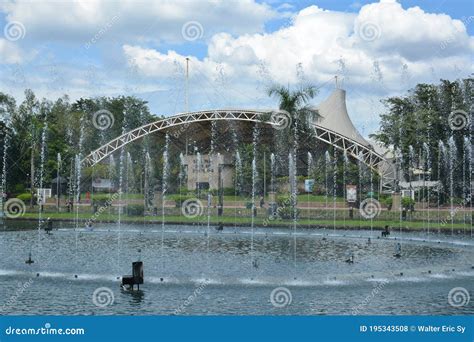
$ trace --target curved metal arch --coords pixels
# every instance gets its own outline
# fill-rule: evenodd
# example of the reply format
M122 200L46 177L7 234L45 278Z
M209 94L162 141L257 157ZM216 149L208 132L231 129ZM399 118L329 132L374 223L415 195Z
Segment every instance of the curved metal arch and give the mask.
M110 141L92 152L80 162L86 166L92 166L98 163L105 158L119 149L132 142L145 136L168 128L200 122L223 120L232 120L264 123L275 127L280 128L283 123L281 117L272 115L265 121L261 120L270 112L249 110L211 110L195 112L182 113L150 123L134 129ZM313 123L317 139L327 143L348 154L367 165L372 170L380 175L382 179L381 186L381 190L390 189L394 179L390 167L385 167L390 164L384 157L373 150L351 139L340 134Z

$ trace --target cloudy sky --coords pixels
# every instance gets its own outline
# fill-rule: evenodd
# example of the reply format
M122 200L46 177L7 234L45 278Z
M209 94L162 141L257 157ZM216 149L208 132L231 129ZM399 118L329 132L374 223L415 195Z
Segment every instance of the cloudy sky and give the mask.
M277 105L265 95L268 84L277 83L293 86L309 81L321 89L313 104L320 102L334 87L334 76L338 76L347 92L349 112L354 122L364 136L376 130L382 108L378 101L383 97L404 93L417 83L460 78L471 75L474 46L474 5L469 0L394 1L390 0L374 1L314 1L194 0L172 1L166 0L142 1L131 0L113 1L0 1L0 27L3 33L0 37L0 91L11 94L21 102L25 88L32 88L38 96L52 99L68 93L72 100L82 97L129 94L148 100L153 114L171 115L185 110L185 59L189 56L189 110L230 107L269 108Z

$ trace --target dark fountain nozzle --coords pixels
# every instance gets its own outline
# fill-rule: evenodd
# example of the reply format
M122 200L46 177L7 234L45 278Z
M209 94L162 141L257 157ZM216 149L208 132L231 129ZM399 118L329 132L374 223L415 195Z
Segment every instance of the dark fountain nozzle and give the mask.
M31 256L31 252L30 251L28 259L25 261L25 263L30 265L35 262L33 261Z

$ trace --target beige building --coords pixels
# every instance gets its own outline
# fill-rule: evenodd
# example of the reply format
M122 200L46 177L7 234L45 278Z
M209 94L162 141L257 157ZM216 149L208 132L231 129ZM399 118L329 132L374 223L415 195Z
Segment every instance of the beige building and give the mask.
M187 178L187 186L188 190L194 190L198 188L205 189L210 188L211 190L218 189L219 181L219 177L221 177L222 187L234 187L233 180L233 160L231 154L221 154L219 153L211 157L208 155L190 155L184 156L184 166L186 170Z

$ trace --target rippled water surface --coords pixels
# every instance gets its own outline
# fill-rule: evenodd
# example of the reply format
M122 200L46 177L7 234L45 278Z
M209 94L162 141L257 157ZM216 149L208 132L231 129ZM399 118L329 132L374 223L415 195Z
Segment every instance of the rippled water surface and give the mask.
M124 225L119 228L114 224L98 225L92 230L73 230L65 224L50 235L32 230L0 231L0 310L7 314L234 314L344 314L474 314L472 301L460 308L448 304L448 292L455 287L462 287L472 292L474 276L474 240L470 237L415 233L394 233L387 239L378 238L380 232L328 230L249 228L226 228L221 232L202 226ZM145 283L138 292L120 290L120 276L131 273L131 263L137 260L144 261ZM114 303L100 308L92 302L93 292L100 287L109 288ZM402 245L402 258L393 257L398 243ZM30 251L35 262L31 265L24 264ZM355 256L353 264L345 262L351 255Z

